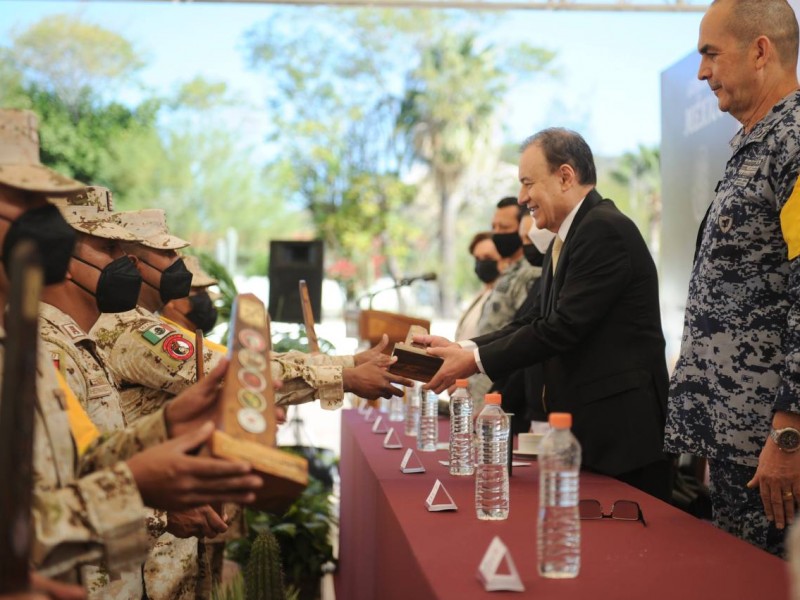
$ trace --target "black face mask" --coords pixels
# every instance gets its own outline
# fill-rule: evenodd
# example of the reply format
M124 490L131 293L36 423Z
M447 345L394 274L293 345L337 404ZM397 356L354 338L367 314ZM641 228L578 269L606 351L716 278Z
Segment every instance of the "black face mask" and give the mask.
M530 244L528 245L523 245L523 252L526 259L532 266L542 267L544 255L540 253L534 244Z
M138 259L155 270L161 273L160 283L158 288L160 297L164 304L175 299L184 298L188 296L191 288L192 274L186 267L182 258L180 258L163 271L141 258Z
M496 280L499 275L499 272L496 260L489 259L485 260L476 259L475 264L475 272L478 278L484 283L490 283Z
M113 261L101 269L77 256L72 256L77 260L102 272L97 285L96 293L93 293L73 279L70 280L83 290L95 297L97 306L101 313L110 313L125 312L136 307L142 282L141 275L129 257L123 256Z
M500 255L504 258L510 257L519 249L522 244L522 241L517 231L509 233L495 233L492 235L492 239Z
M65 279L70 258L76 242L76 232L67 223L56 206L49 204L25 212L13 221L0 216L11 224L4 239L2 250L2 263L7 275L10 271L11 253L16 244L24 239L34 241L41 257L45 285L52 285Z
M209 334L216 324L218 312L209 295L205 291L188 297L192 309L186 315L187 318L206 334Z

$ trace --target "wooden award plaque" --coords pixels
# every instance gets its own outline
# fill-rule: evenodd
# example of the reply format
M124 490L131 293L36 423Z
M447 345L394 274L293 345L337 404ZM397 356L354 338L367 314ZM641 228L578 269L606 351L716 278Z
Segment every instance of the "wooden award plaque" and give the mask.
M213 434L210 447L211 453L217 457L247 461L264 480L264 485L257 493L257 498L253 505L257 509L278 513L283 512L302 492L308 484L308 464L306 459L280 450L276 446L276 427L274 391L271 379L270 358L271 343L269 319L263 303L254 294L244 294L236 296L232 309L228 343L230 363L223 387L217 415L217 431Z

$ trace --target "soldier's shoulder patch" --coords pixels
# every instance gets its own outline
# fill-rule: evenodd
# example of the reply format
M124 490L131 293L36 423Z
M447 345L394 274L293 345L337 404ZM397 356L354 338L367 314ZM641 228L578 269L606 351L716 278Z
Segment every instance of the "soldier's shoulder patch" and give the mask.
M156 345L170 335L175 333L175 329L163 323L157 323L155 324L147 324L143 329L141 334L144 339L152 345Z
M182 335L178 333L175 333L166 337L163 342L162 348L171 358L182 361L188 360L194 355L195 351L193 343Z

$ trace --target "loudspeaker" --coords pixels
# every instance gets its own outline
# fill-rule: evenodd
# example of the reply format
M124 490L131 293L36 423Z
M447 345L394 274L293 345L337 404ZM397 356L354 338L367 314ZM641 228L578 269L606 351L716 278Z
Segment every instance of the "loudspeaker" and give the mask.
M306 281L314 315L315 322L319 322L321 317L321 300L323 269L323 240L301 241L289 241L275 240L270 242L270 252L268 276L270 284L269 297L269 313L273 321L293 323L304 323L298 282L302 279Z

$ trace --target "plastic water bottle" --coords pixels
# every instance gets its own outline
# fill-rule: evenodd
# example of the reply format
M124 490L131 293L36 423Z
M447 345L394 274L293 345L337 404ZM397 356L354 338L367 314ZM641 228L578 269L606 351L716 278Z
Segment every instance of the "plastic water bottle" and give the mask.
M395 422L404 421L403 406L403 397L399 396L391 396L389 403L389 413L388 420Z
M456 384L456 390L450 398L450 427L449 450L449 471L451 475L462 476L468 476L474 474L474 465L472 445L473 415L473 401L468 391L468 379L457 379Z
M501 395L493 393L485 396L484 400L485 404L476 421L477 449L475 472L475 499L477 518L483 520L505 520L509 515L509 482L507 462L510 427L510 420L501 407Z
M417 446L418 450L428 452L436 451L436 447L438 439L438 395L432 391L421 390L421 402L417 440Z
M418 381L413 389L409 388L405 388L405 412L404 431L405 435L416 437L419 424L420 400L420 393L421 385Z
M538 571L541 576L549 578L572 578L578 575L580 567L580 522L578 505L579 499L579 472L581 460L581 446L571 432L572 415L568 413L551 413L548 418L551 429L542 440L539 450L540 485L537 535L538 547Z

